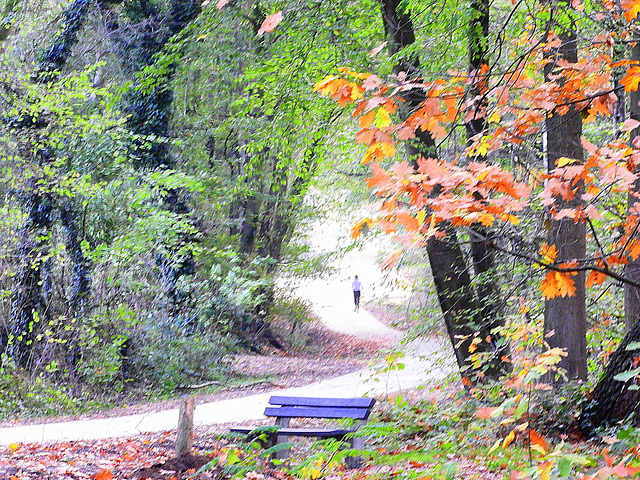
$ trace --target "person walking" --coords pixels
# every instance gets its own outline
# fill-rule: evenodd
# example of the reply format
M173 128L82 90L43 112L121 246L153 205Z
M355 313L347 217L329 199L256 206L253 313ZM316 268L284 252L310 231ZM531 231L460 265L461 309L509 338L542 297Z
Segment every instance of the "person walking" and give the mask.
M358 312L359 310L360 299L361 291L361 282L358 277L356 274L352 283L352 287L354 299L354 306L355 304L354 312Z

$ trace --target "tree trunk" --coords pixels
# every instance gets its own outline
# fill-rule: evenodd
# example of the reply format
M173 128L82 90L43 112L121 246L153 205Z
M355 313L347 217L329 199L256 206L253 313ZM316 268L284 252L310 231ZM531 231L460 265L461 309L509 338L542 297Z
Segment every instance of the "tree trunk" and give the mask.
M33 180L29 186L29 191L24 193L25 199L23 207L26 211L27 216L20 232L20 244L17 251L19 265L16 272L12 303L12 316L11 338L8 347L8 353L18 365L24 368L29 368L29 355L39 330L39 320L44 311L43 284L43 263L48 253L49 245L49 237L53 220L53 202L50 196L39 191L37 185L37 181Z
M155 170L172 168L174 163L169 150L169 145L165 139L170 136L171 107L173 102L173 91L168 84L175 72L175 65L170 63L162 73L157 85L149 89L131 87L125 100L124 110L128 113L127 127L142 138L133 142L131 158L133 164L137 169ZM134 39L113 36L122 65L133 74L137 74L144 68L154 64L156 57L172 37L182 31L201 11L201 2L194 0L172 0L168 6L168 13L162 17L157 7L143 0L126 4L122 14L136 26ZM196 263L191 255L179 254L177 247L156 252L155 259L167 300L167 315L174 319L184 310L190 299L189 293L179 288L180 277L193 274ZM179 190L168 188L162 199L165 210L180 214L186 214L190 210ZM185 244L192 240L186 237L181 240ZM119 25L114 24L110 27L115 31ZM101 4L101 8L106 8L106 4Z
M611 356L604 374L590 395L590 400L585 406L579 419L579 425L584 435L591 438L597 428L610 425L623 420L634 414L633 421L635 425L640 425L640 382L637 375L625 381L614 379L618 374L636 369L640 364L640 351L638 347L640 340L640 318L627 333L616 350Z
M625 322L626 330L629 331L640 316L640 289L631 285L625 284L624 289L624 302ZM640 193L640 179L636 179L633 190L628 197L628 210L629 220L633 219L636 230L632 233L632 237L640 240L640 202L637 197ZM633 259L629 258L628 262L625 267L625 276L637 281L640 280L640 258ZM630 117L636 120L640 120L640 92L636 90L630 92ZM640 62L640 43L635 43L632 50L632 61ZM631 132L631 140L632 144L640 138L640 129L636 129ZM636 174L640 173L640 166L636 166L634 172ZM635 36L639 40L640 35L636 31Z
M457 240L456 233L452 228L448 228L444 239L431 238L427 243L427 251L437 295L449 337L454 348L455 357L463 376L467 376L472 364L470 357L469 349L475 333L479 331L479 325L474 325L473 321L480 309L471 286L471 281L464 256Z
M70 200L68 200L60 205L60 218L65 234L65 249L71 261L72 268L71 273L71 283L69 297L69 309L70 313L73 318L81 318L87 316L88 302L91 291L90 263L83 253L81 243L81 233L78 227L78 221L79 213Z
M447 235L445 239L432 238L428 240L426 248L430 263L436 291L447 329L462 376L474 382L484 376L497 377L505 368L501 357L495 348L497 344L491 336L489 328L492 322L484 318L472 284L465 257L454 230L451 226L444 227ZM400 0L382 0L383 19L386 33L390 40L390 48L392 55L416 41L410 14L402 10ZM437 158L435 142L429 132L418 129L415 133L417 137L407 144L407 155L417 169L417 157ZM400 111L402 117L407 118L425 99L424 92L420 89L413 89L402 94L405 102ZM394 73L406 72L408 78L419 77L419 58L402 58L394 68ZM476 351L490 353L491 359L488 364L475 367L472 359L473 353L468 350L476 336L481 340Z
M468 146L487 130L487 102L486 95L488 86L489 64L489 45L490 5L488 0L470 0L471 16L468 29L469 57L469 77L472 79L466 93L467 120L465 126ZM499 370L510 370L510 366L501 359L510 356L509 344L494 330L504 326L505 322L499 307L499 290L496 284L495 257L494 251L489 248L491 232L480 224L473 224L471 228L470 250L475 277L475 286L481 310L481 317L496 352L493 366ZM483 161L483 156L468 160ZM477 200L481 200L479 194Z
M91 286L90 263L83 253L81 242L81 233L78 227L79 212L75 209L71 199L65 199L60 206L60 218L65 234L65 250L71 262L71 282L68 300L69 317L75 320L83 321L88 315L89 299L91 292ZM67 350L65 358L70 372L76 373L76 369L81 356L81 349L76 340L75 332L71 331L71 336L67 337L65 346Z
M175 456L179 457L190 454L193 446L193 425L195 406L193 397L183 397L180 403L179 410L179 414L177 430Z
M560 362L559 367L565 370L568 379L587 379L586 346L586 305L585 276L584 272L579 272L571 278L575 281L576 292L574 296L557 297L546 301L544 324L545 337L551 348L559 347L565 349L567 354ZM550 172L556 167L556 161L563 156L583 162L584 156L581 144L582 124L580 113L572 106L567 114L550 113L546 120L547 156L547 167ZM586 254L586 224L569 219L556 220L550 219L549 244L557 247L558 251L557 262L584 259ZM577 37L574 31L563 30L558 34L562 45L549 56L554 61L545 66L545 77L549 82L555 69L555 61L563 59L573 63L577 62ZM575 208L578 204L574 201L563 201L563 206Z
M44 298L49 294L45 289L49 282L44 268L54 214L54 197L50 194L44 193L36 180L32 179L20 196L27 218L21 230L18 251L19 266L15 277L15 284L13 293L11 338L8 353L22 367L29 367L29 355L37 335L38 320L43 314ZM48 48L39 58L38 67L32 76L32 81L45 84L55 80L66 63L86 17L91 0L76 0L68 6L62 16L64 22ZM53 155L47 146L35 146L47 141L27 129L40 129L46 127L47 122L41 118L38 122L30 123L24 119L35 118L32 113L24 113L13 126L25 128L19 132L22 156L41 166L52 164ZM33 148L38 148L34 155Z
M6 20L0 24L0 42L6 41L9 36L13 23L10 18L17 12L19 8L19 4L20 0L8 0L5 4L2 14L2 19Z

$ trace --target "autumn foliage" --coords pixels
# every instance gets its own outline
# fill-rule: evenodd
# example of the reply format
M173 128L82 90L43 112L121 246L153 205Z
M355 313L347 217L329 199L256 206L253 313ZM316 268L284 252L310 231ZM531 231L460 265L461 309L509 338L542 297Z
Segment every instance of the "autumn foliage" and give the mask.
M362 161L371 166L371 176L366 183L381 200L379 217L360 220L354 227L352 236L357 237L364 227L377 223L384 232L395 234L408 247L422 246L431 236L444 236L443 223L465 228L475 224L496 228L505 224L517 225L525 214L543 209L554 219L589 223L598 252L590 257L558 262L546 252L525 259L546 270L539 288L546 299L574 295L574 277L577 270L589 271L587 286L599 285L610 277L621 279L619 272L628 260L640 257L640 242L632 235L639 216L634 206L629 213L620 210L620 200L633 189L640 158L636 144L631 145L629 133L640 125L639 121L630 119L620 126L620 136L600 146L583 137L582 144L587 156L584 162L569 158L560 158L550 173L532 168L508 171L500 159L505 148L519 145L542 132L546 116L566 114L572 106L577 108L586 124L611 115L617 101L613 77L614 68L626 70L620 81L626 92L637 90L640 83L640 66L628 60L614 60L613 50L619 35L599 34L593 37L577 63L557 59L553 72L546 81L541 73L550 60L548 52L560 46L560 39L552 32L538 40L527 31L518 42L530 46L523 55L516 56L506 71L492 71L487 65L471 74L449 71L446 75L431 81L410 79L403 72L387 82L375 75L341 69L341 75L329 76L315 85L315 90L334 99L341 105L354 104L353 116L361 129L355 139L367 148ZM412 140L419 131L428 131L434 140L444 139L461 124L478 116L485 118L489 128L460 149L456 157L422 158L393 162L399 144ZM417 89L424 93L425 99L405 120L394 114L403 105L403 94ZM465 97L470 84L483 86L482 102L476 102ZM637 2L623 2L625 19L633 22L639 10ZM605 232L620 231L621 235L608 241L596 236L596 224L605 226ZM615 13L613 2L604 2L609 14ZM468 109L464 103L477 105Z

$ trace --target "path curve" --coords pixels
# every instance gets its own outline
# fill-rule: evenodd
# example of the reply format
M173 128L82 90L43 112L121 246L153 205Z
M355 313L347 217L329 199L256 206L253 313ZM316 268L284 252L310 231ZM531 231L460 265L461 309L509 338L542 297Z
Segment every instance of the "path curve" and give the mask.
M274 390L269 392L196 405L194 421L195 426L234 423L244 423L263 418L262 413L270 396L275 394L284 395L342 397L353 397L366 395L379 396L423 386L428 382L443 379L453 371L452 357L448 343L441 340L425 339L402 346L406 355L399 360L405 368L381 370L380 365L337 377L316 382L305 386ZM299 295L311 301L319 318L329 329L360 338L383 338L401 341L402 332L384 325L364 309L357 313L353 309L350 281L354 271L360 272L364 284L363 297L372 296L370 292L380 291L383 287L371 253L360 253L344 259L338 274L328 281L319 279L307 282L296 290ZM178 409L118 417L0 428L0 445L27 443L47 443L78 440L90 440L172 430L177 427Z
M422 386L427 382L445 378L451 371L450 365L440 364L432 358L420 356L426 354L433 356L447 348L443 341L429 339L409 345L409 354L401 360L404 369L380 371L380 367L372 367L356 372L302 386L275 390L259 394L196 405L194 421L195 426L247 422L263 418L262 413L270 396L275 394L282 395L346 397L369 395L378 396ZM90 440L172 430L177 427L178 409L118 417L0 428L0 445L27 443L48 443L78 440ZM365 312L360 311L362 324L383 331L387 328Z

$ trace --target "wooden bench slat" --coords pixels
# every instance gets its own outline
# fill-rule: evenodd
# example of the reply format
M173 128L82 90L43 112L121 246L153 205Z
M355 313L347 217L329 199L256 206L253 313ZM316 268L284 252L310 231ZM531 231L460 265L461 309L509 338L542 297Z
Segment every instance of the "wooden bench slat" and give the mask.
M268 417L276 417L276 431L264 431L268 439L263 446L268 447L283 441L290 436L314 437L319 438L334 438L342 441L349 433L353 433L370 415L375 399L363 398L292 397L274 395L269 401L270 405L265 410L264 415ZM358 425L348 429L342 428L290 428L289 423L291 418L311 418L334 419L349 418L359 420ZM355 436L347 440L354 450L364 450L364 437ZM362 465L362 459L357 456L344 458L348 468L356 468ZM251 432L263 427L249 427L237 426L231 428L231 432L242 433L251 436ZM274 454L274 458L282 460L288 456L288 450L281 450ZM257 434L253 436L260 438Z
M264 415L270 417L305 418L330 418L334 419L341 418L349 418L363 420L369 418L370 410L366 408L344 408L322 407L305 407L284 406L280 407L266 407Z
M268 426L261 427L253 426L235 426L230 428L230 431L236 433L243 433L247 434L259 429L266 427L273 427L272 425L268 425Z
M272 396L269 401L271 405L294 406L325 407L372 408L376 400L372 398L339 398L317 397L302 397L280 396Z
M265 434L287 436L300 436L313 437L328 438L341 437L354 432L354 430L350 429L326 428L325 429L319 428L312 429L310 428L281 428L272 433L265 432ZM230 431L238 433L248 434L255 430L255 428L245 427L233 427Z

